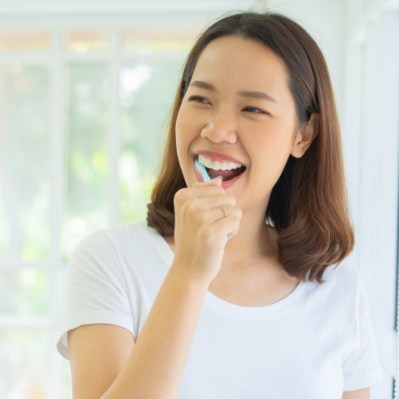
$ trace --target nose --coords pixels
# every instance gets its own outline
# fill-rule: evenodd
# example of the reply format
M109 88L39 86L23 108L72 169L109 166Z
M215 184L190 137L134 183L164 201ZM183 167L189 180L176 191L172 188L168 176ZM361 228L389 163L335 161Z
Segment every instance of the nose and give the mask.
M225 143L234 144L237 140L237 126L236 121L234 115L230 112L220 110L220 112L215 112L210 115L206 123L201 132L201 137L206 138L215 143Z

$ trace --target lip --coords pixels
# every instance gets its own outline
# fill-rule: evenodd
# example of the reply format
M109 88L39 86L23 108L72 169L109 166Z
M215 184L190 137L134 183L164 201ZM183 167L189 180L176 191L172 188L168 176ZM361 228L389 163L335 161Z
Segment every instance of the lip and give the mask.
M222 188L225 189L226 189L235 184L242 176L245 172L237 176L232 179L225 181L222 182Z
M240 179L243 174L243 173L237 176L232 179L226 181L222 181L222 188L226 189L233 185ZM202 182L204 181L203 178L196 168L194 168L194 172L196 177L198 181Z
M193 155L194 160L200 155L206 156L206 157L210 158L213 162L218 161L228 161L238 163L246 167L245 164L230 156L226 156L226 155L209 151L199 151ZM245 172L244 172L235 177L231 179L226 181L222 181L222 188L226 189L235 184L242 176ZM204 180L201 174L194 165L194 173L198 181L203 182Z
M243 162L231 156L224 154L216 152L204 150L201 150L194 153L194 158L196 158L200 155L202 155L208 158L213 162L232 162L240 164L244 166L247 166Z

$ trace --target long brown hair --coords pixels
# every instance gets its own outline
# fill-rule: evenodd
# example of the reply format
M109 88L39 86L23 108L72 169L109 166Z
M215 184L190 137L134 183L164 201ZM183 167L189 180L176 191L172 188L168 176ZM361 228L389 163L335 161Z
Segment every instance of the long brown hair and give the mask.
M284 61L289 75L289 87L295 101L298 121L304 123L308 122L312 114L317 114L316 136L307 152L300 158L290 157L279 179L273 188L264 220L274 227L278 233L279 259L288 274L303 280L322 282L323 273L328 266L341 262L351 251L354 245L354 233L349 217L347 204L341 143L340 130L331 82L325 60L317 44L303 28L287 17L276 13L251 13L237 14L223 18L212 25L201 35L189 54L177 92L171 117L165 152L161 169L152 194L151 202L148 206L147 224L164 236L171 236L174 232L174 194L186 185L177 157L175 135L175 123L180 106L200 55L206 46L213 40L222 36L233 35L263 43Z

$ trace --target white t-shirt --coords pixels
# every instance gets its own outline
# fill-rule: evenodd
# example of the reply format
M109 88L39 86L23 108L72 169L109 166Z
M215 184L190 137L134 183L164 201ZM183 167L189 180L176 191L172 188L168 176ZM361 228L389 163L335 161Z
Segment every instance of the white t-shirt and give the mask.
M356 270L348 264L344 263L337 267L330 267L325 274L325 284L302 282L286 297L271 305L256 307L239 306L225 301L207 292L181 383L178 399L342 399L342 392L368 387L378 381L382 376L374 341L363 285ZM167 243L158 233L142 222L115 229L101 230L86 238L77 248L70 263L66 293L64 325L58 347L60 353L68 359L67 331L82 325L97 323L113 324L126 328L138 337L174 255Z

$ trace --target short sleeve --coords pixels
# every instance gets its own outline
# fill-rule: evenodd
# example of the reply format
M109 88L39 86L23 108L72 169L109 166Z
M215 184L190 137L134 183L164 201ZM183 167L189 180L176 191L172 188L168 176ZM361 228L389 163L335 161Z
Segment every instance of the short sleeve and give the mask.
M98 231L81 242L72 255L68 268L65 289L61 336L57 344L58 350L65 358L69 358L68 349L67 332L82 325L93 324L113 324L126 328L133 333L133 318L126 286L126 278L124 270L111 240L104 231Z
M350 391L369 387L380 381L383 377L375 342L368 307L364 286L360 276L356 270L356 291L353 304L350 308L352 314L355 319L355 336L353 348L344 360L342 367L344 379L344 391Z

